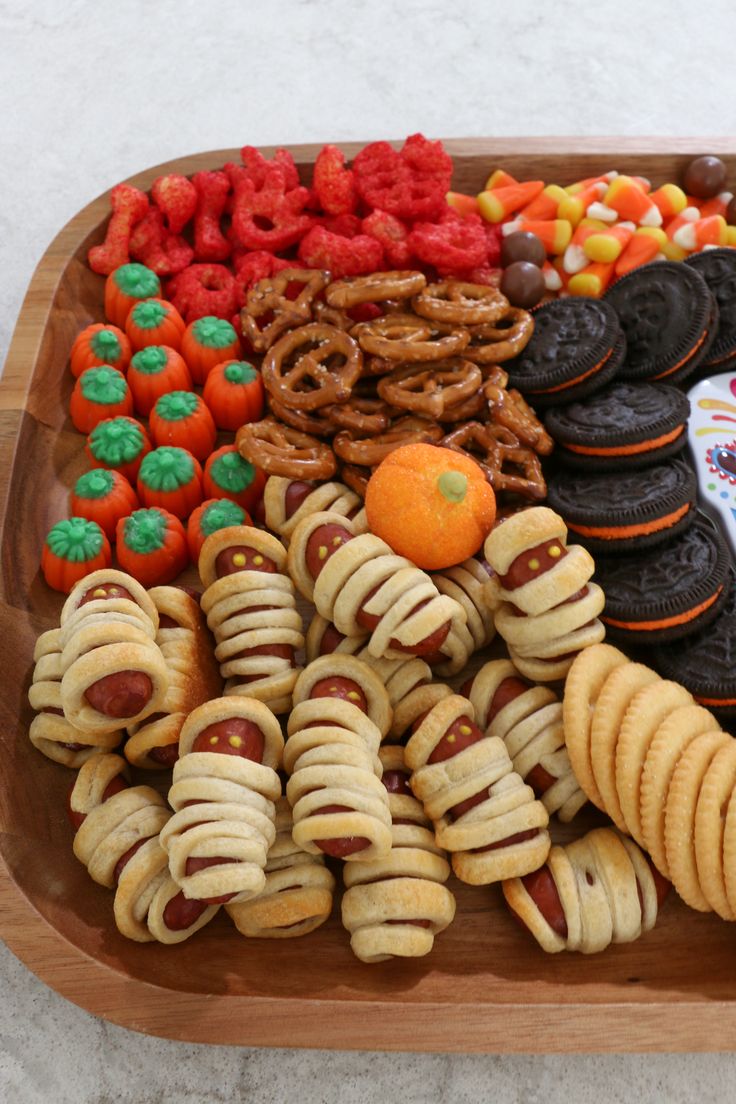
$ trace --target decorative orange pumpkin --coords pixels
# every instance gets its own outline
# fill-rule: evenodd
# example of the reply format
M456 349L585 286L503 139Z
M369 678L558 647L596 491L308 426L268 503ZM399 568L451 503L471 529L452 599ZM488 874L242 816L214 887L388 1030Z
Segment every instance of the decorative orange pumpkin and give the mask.
M182 336L180 350L190 370L195 384L203 385L210 371L219 363L237 357L241 354L241 345L237 334L230 322L214 316L205 316L194 321L187 326Z
M116 369L106 365L88 369L80 375L75 384L70 401L70 414L73 425L81 433L88 434L100 421L120 415L131 415L133 411L133 400L124 375Z
M152 437L156 446L170 445L188 449L199 461L204 462L214 449L217 432L212 415L202 399L192 391L176 390L160 396L150 414L149 424Z
M151 345L166 345L178 351L186 325L175 306L166 300L155 298L150 298L134 304L125 322L125 330L133 349L137 351Z
M229 498L251 514L262 496L266 480L265 473L243 458L234 445L225 445L211 454L205 465L203 481L204 498Z
M365 504L369 530L385 540L396 553L405 556L422 569L437 570L457 564L472 556L480 549L494 522L496 506L494 493L481 468L471 459L448 449L429 444L412 444L397 448L384 459L368 481Z
M127 516L140 505L134 489L125 477L119 471L96 468L79 477L70 493L70 511L73 516L82 517L97 523L111 542L115 539L115 529L120 518Z
M108 365L124 373L126 372L131 356L131 348L129 340L123 331L116 326L99 323L95 323L88 326L78 334L72 346L70 356L70 366L73 377L78 378L87 368Z
M135 353L131 359L127 377L136 410L141 416L148 416L159 398L164 394L177 390L190 390L192 386L191 376L184 360L176 350L166 345L149 345Z
M191 513L187 525L187 539L192 562L197 566L201 549L205 539L215 531L233 526L249 526L253 524L248 512L229 498L207 499Z
M152 450L151 443L143 425L131 417L120 416L106 419L96 425L88 437L85 446L85 452L93 467L117 470L132 483L136 480L143 457Z
M134 304L140 300L160 296L162 288L159 278L152 270L139 263L131 262L118 267L106 278L104 309L106 318L116 326L123 328L129 313Z
M41 568L47 584L54 589L68 594L76 583L86 575L101 568L109 567L112 562L111 547L103 531L96 522L80 517L73 517L55 524L48 534L42 551Z
M178 447L163 446L152 451L145 456L140 466L137 483L137 492L140 500L144 506L162 508L184 521L202 500L202 470L199 463L188 450Z
M177 577L187 565L189 560L185 531L181 521L163 508L156 507L148 509L140 509L118 521L116 535L116 553L120 567L134 577L145 587L167 584Z
M264 388L260 372L248 361L228 360L215 365L208 374L204 384L203 397L213 416L216 425L219 429L235 431L245 424L259 420L262 415L264 400Z

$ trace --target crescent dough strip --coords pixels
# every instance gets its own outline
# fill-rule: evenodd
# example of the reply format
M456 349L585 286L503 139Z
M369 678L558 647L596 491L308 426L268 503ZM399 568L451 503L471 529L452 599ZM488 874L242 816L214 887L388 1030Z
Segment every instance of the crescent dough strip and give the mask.
M431 574L432 579L441 594L449 595L462 606L466 613L467 625L472 641L471 651L477 651L488 645L493 640L496 630L494 623L494 608L488 605L486 586L489 580L488 573L477 559L471 557L462 563Z
M489 737L499 737L504 741L515 770L525 782L530 773L540 767L553 781L543 786L530 782L551 816L556 813L561 822L569 822L588 800L575 778L565 744L562 704L550 688L542 686L528 686L493 713L492 707L496 693L508 679L520 679L519 672L509 660L496 660L485 664L474 677L468 697L474 708L479 722Z
M550 846L547 811L513 769L506 747L499 738L482 737L449 758L429 763L432 753L455 724L462 721L465 727L474 723L474 708L466 698L452 694L443 697L431 708L406 745L406 762L412 768L411 787L434 824L437 843L452 852L452 865L456 876L470 884L487 884L537 869L546 859ZM455 816L452 808L482 793L486 794L483 800Z
M450 875L450 867L442 850L436 845L431 825L420 804L411 794L389 791L388 798L392 821L392 847L387 857L371 862L357 861L345 866L343 874L346 890L342 900L342 921L351 936L351 947L358 958L366 962L382 961L392 956L417 957L430 953L436 935L451 923L455 913L455 899L443 884ZM398 771L408 779L409 771L405 764L403 747L382 747L379 754L384 771Z
M304 482L272 474L267 480L264 491L265 522L268 529L279 536L287 546L296 525L301 521L314 513L327 511L357 520L358 524L356 531L365 531L367 527L362 501L356 493L343 483L335 481L313 485L311 490L291 515L287 518L286 498L288 489L292 484Z
M612 943L632 942L654 925L658 912L657 889L650 867L644 855L633 841L608 828L598 828L564 847L555 846L551 849L546 866L557 891L566 933L562 935L552 927L536 900L533 883L528 888L521 877L504 882L502 888L506 902L546 952L551 953L568 950L589 954L600 952Z
M276 837L269 850L265 871L265 885L260 895L244 903L227 905L226 910L242 935L249 937L282 939L298 937L309 933L325 922L331 913L335 879L326 866L323 856L309 854L295 844L292 837L293 821L292 810L286 797L280 797L276 804Z

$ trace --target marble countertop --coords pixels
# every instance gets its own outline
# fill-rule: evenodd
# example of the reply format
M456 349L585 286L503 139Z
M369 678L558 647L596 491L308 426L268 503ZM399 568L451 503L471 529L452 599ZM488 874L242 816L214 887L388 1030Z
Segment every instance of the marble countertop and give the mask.
M81 207L115 182L143 168L186 153L224 147L400 137L420 129L429 136L510 135L718 135L733 127L736 80L732 57L736 15L730 0L711 0L704 10L682 0L645 5L629 0L603 6L571 0L562 8L532 0L439 3L435 0L279 0L212 0L204 6L189 0L122 0L116 5L74 0L0 0L0 163L4 166L0 194L0 365L33 268L57 231ZM143 1037L93 1018L46 988L0 944L0 1095L18 1104L198 1101L319 1102L465 1102L489 1095L499 1104L575 1104L586 1100L688 1103L731 1098L736 1080L736 1057L728 1055L536 1057L399 1055L204 1047Z

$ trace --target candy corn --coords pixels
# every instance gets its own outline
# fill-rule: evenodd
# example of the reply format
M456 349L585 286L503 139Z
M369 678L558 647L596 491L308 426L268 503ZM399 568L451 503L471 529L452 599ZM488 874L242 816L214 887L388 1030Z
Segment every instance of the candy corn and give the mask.
M478 196L478 201L480 212L487 221L497 223L512 215L531 202L544 188L544 181L531 181L496 188L482 192Z
M663 250L668 241L667 236L662 228L638 228L632 235L627 245L616 262L614 271L616 277L622 276L640 265L655 259Z
M573 195L566 194L564 199L560 202L556 217L564 218L571 222L574 228L578 225L585 215L588 208L591 204L600 201L607 188L607 184L602 181L595 181Z
M517 180L503 169L496 169L489 177L485 185L485 190L494 190L501 187L505 187L517 184Z
M562 268L567 274L573 274L582 270L591 262L584 251L584 245L588 238L594 234L599 233L608 229L607 224L599 220L585 218L577 227L564 253Z
M552 184L545 187L540 194L527 205L519 211L519 217L526 219L552 219L558 217L558 209L562 201L569 198L560 186Z
M572 233L571 223L561 219L541 220L516 219L505 223L501 229L504 236L519 230L532 232L541 240L547 254L560 254L564 252L571 239Z
M677 229L672 237L673 243L690 252L702 249L710 245L719 246L726 243L726 221L722 215L716 214L686 223Z
M667 183L651 193L650 199L656 204L665 222L680 213L688 206L688 200L683 190L673 183Z
M658 208L639 182L630 177L621 175L612 181L607 190L603 199L603 206L609 211L613 210L618 217L639 225L658 226L662 224L662 216ZM594 217L600 217L605 221L610 221L601 213L588 211Z
M614 274L614 264L594 262L581 271L571 276L567 285L567 289L571 295L583 295L597 298L601 296L606 289Z
M594 232L587 237L583 245L583 250L589 261L608 264L616 261L628 244L636 228L632 222L619 222L618 224L608 227L604 230Z
M479 210L477 197L451 191L446 194L447 203L456 210L459 215L464 218L471 214L478 214Z

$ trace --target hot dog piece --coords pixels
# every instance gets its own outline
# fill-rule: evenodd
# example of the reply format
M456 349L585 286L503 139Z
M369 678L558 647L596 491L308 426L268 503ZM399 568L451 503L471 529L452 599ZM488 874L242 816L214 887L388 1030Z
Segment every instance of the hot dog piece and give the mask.
M317 681L312 688L309 697L312 699L326 697L335 698L350 702L367 715L368 706L366 697L361 687L355 680L336 675Z
M207 902L187 898L181 890L167 903L163 911L163 917L164 923L169 930L177 932L187 930L201 917L208 907Z
M343 526L335 523L320 525L310 536L306 545L306 566L312 578L316 580L329 559L341 547L353 539L353 535Z
M202 729L195 738L191 750L239 756L257 763L262 763L265 741L263 732L259 726L245 717L233 716L209 725Z
M145 672L139 671L125 670L105 676L90 685L84 695L89 704L100 713L112 718L125 719L138 715L145 707L150 700L153 692L153 684L151 679Z
M302 480L293 480L285 477L271 476L267 481L264 493L265 522L270 531L276 534L287 544L297 524L314 513L328 511L340 516L353 518L362 511L362 502L358 495L342 482L334 481L318 484ZM365 528L365 518L363 513L359 522L362 532Z
M548 924L563 939L567 939L568 929L564 912L557 888L548 866L545 865L538 870L527 875L522 878L522 884ZM526 927L522 918L515 913L520 923Z
M302 504L314 490L314 484L304 481L295 480L289 482L284 495L284 515L287 520L291 518L297 511Z
M552 539L525 550L514 559L505 574L499 576L499 581L505 590L514 590L549 570L563 557L567 555L567 550L559 539Z
M78 608L90 602L98 600L117 599L124 598L134 602L135 600L131 592L125 587L116 583L103 583L86 590L77 604Z
M272 574L277 572L277 566L274 560L252 547L235 545L225 549L217 555L215 562L216 578L220 578L243 571L257 571Z

